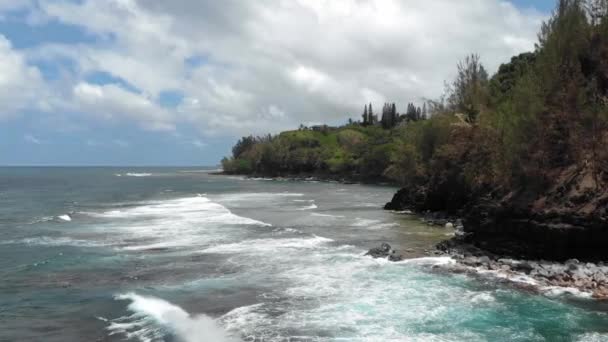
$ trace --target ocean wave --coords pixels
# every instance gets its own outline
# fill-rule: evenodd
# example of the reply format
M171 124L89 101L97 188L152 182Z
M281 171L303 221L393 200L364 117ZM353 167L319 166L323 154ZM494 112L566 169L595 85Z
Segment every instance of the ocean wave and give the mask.
M437 266L452 265L456 263L456 262L453 258L445 256L441 256L439 257L424 257L408 259L396 262L396 264L407 264L426 265Z
M311 216L322 217L332 218L336 219L341 218L345 218L345 216L341 215L335 215L319 213L312 213L310 214Z
M594 332L596 333L585 333L580 335L576 340L578 342L603 342L608 341L608 333L600 333Z
M55 220L55 217L53 216L44 216L42 217L36 218L29 222L29 224L34 224L47 222Z
M393 222L387 222L389 223L384 223L376 224L369 226L369 229L376 230L380 230L389 228L394 227L398 227L400 226L399 223Z
M582 291L576 288L569 287L549 286L544 286L539 288L541 292L545 295L549 297L558 297L562 296L569 295L580 298L587 299L592 298L592 293Z
M106 245L100 242L85 240L78 239L74 239L67 237L56 237L40 236L42 237L27 238L15 240L7 240L0 242L0 244L22 244L26 245L49 246L63 246L86 247L98 247Z
M308 206L302 207L303 208L298 208L298 210L311 210L316 209L318 208L316 204L313 203Z
M60 220L69 222L73 220L72 219L70 215L68 214L63 214L65 215L60 215L56 217Z
M143 342L148 341L164 340L168 336L174 335L180 340L187 342L203 341L224 342L239 341L232 337L212 318L203 314L191 315L179 306L159 298L148 296L142 296L135 293L118 294L114 299L124 301L131 301L126 308L133 314L108 321L109 325L105 328L109 331L109 335L123 335L128 339L136 339Z
M503 280L511 283L524 285L536 289L540 293L548 297L554 297L571 296L583 299L588 299L592 298L592 293L580 290L572 287L550 286L524 273L511 271L494 270L490 270L480 267L476 267L466 266L467 269L477 274L494 278L499 280ZM456 263L451 263L448 265L452 265Z
M255 239L243 241L238 243L222 244L207 248L202 251L204 253L246 253L269 252L284 249L315 249L334 240L314 235L312 238L298 238L276 239Z
M163 201L149 202L149 204L124 210L112 210L100 213L90 212L83 212L83 214L103 218L166 218L174 216L180 216L181 218L202 223L214 223L244 225L252 225L271 226L271 224L245 217L240 216L233 214L230 210L218 203L213 202L202 195L194 197L189 197Z
M129 172L131 173L126 173L125 176L134 177L145 177L152 176L152 174L150 173L137 173Z
M301 193L277 192L278 193L269 192L252 192L250 193L237 193L223 194L217 197L217 200L221 202L255 201L262 200L266 201L273 200L282 200L286 197L301 197L305 195Z
M356 220L352 225L352 226L357 227L365 227L373 225L380 223L380 221L379 220L369 219L365 219L357 217L355 220Z
M116 250L137 251L192 248L198 246L207 246L223 239L231 230L241 226L256 226L269 227L273 225L258 220L233 214L229 209L200 194L194 197L187 197L167 200L147 201L143 205L100 212L80 212L80 214L105 220L102 225L92 231L103 241L111 240Z
M114 174L115 176L120 177L124 176L131 177L147 177L152 176L152 173L143 173L130 172L122 174L118 173Z

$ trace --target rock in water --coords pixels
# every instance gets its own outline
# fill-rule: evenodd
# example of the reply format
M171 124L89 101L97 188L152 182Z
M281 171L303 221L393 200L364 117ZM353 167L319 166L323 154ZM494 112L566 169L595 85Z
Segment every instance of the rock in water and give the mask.
M383 243L379 246L381 247L376 247L369 250L365 255L367 255L371 256L375 258L386 257L388 256L390 251L391 251L391 247L388 243Z
M445 228L448 229L454 229L454 224L452 222L448 222L445 224Z
M388 259L391 261L395 261L394 262L403 260L403 259L402 255L396 252L396 251L391 249Z
M398 253L393 249L392 249L390 245L386 243L382 243L379 247L371 248L365 255L371 256L375 258L387 258L391 261L399 261L403 260L402 255Z

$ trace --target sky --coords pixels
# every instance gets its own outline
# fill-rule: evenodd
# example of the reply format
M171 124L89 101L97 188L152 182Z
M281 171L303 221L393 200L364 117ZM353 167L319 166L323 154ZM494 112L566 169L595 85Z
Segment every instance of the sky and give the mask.
M379 109L384 102L396 102L398 111L410 102L418 103L441 96L445 82L454 76L457 62L470 53L478 53L487 69L493 72L513 55L533 50L538 30L553 8L554 0L525 1L521 0L254 0L0 0L0 165L217 165L238 138L245 135L272 133L318 123L338 124L360 117L364 104L371 102Z

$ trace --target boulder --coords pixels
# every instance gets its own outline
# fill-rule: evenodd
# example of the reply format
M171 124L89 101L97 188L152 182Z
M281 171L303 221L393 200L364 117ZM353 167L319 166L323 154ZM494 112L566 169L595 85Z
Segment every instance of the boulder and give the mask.
M375 258L387 258L391 261L399 261L403 260L402 255L393 249L391 247L388 243L383 243L378 247L372 248L365 254Z
M367 255L371 256L375 258L386 257L388 257L391 250L391 246L387 243L383 243L378 247L376 247L369 250L365 255Z
M389 253L388 259L391 261L399 261L403 260L403 259L402 255L398 253L394 250L391 249L391 251Z

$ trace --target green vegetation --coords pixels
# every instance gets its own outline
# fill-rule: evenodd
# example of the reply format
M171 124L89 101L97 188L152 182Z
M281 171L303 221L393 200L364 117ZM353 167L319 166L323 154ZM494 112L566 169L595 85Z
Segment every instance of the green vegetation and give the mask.
M398 114L394 104L385 104L380 121L373 113L372 104L365 105L362 122L353 122L341 127L312 127L261 138L246 137L237 142L232 157L222 160L224 170L229 173L260 174L272 176L307 173L367 180L391 180L410 189L411 200L420 204L421 208L442 210L462 207L474 197L504 195L513 189L523 189L534 197L555 183L555 176L565 169L588 170L593 176L592 187L600 191L608 178L608 0L560 0L551 18L543 24L535 51L515 56L490 78L477 55L471 55L457 65L458 75L440 101L426 101L422 109L410 104L405 114Z

